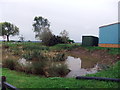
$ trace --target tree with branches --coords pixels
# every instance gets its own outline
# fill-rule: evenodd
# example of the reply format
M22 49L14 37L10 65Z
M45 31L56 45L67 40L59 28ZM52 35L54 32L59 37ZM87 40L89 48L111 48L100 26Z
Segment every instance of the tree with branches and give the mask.
M0 33L1 36L6 36L7 37L7 41L9 41L10 34L12 36L19 35L19 28L16 26L8 22L3 22L1 23L0 24L0 31L1 35Z
M60 32L60 35L64 43L67 43L69 38L68 35L70 34L65 30L64 30Z
M43 43L47 45L47 43L53 35L52 36L52 32L50 30L50 22L46 19L40 16L39 17L35 17L34 19L33 28L34 26L35 38L36 38L40 40L42 40Z

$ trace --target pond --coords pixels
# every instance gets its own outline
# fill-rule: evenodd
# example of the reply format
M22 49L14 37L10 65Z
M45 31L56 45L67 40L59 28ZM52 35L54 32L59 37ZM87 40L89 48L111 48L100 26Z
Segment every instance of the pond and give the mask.
M88 69L81 67L82 63L82 60L80 58L76 58L72 56L67 56L67 58L65 62L64 63L67 64L68 68L70 71L65 77L68 78L70 77L83 76L87 74L89 74L96 73L98 70L98 65L97 64L92 68L86 68ZM25 61L27 60L23 58L21 59L19 59L18 62L23 65L28 65L28 66L33 62L29 61ZM60 62L62 63L64 62Z
M87 69L81 68L82 62L83 61L79 58L77 58L70 56L68 56L65 62L68 66L68 67L71 71L67 74L69 75L66 75L66 77L70 77L83 76L87 74L90 74L95 73L99 70L97 68L99 67L96 65L92 68Z

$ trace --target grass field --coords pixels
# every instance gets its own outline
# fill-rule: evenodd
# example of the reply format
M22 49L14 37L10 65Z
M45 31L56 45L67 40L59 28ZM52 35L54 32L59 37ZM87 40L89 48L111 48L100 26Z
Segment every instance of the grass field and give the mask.
M10 69L3 68L2 71L2 75L6 76L7 78L7 82L17 87L18 88L118 88L120 84L120 83L112 82L108 81L110 82L103 81L89 80L77 80L74 78L65 78L55 77L47 78L39 76L25 74L25 73L18 72L9 70ZM102 71L95 74L88 75L86 76L99 77L116 78L120 78L120 65L119 67L120 62L117 63L112 67L107 70Z

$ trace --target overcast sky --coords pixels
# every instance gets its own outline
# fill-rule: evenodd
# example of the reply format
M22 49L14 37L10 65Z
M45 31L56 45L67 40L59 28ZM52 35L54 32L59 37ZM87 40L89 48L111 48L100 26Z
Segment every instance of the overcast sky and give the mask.
M32 29L33 29L32 24L33 24L33 20L35 16L41 16L48 19L50 21L51 25L51 27L50 28L55 35L59 35L60 32L64 30L66 30L70 33L69 34L70 39L72 39L78 42L81 42L82 38L82 35L88 35L99 36L99 28L100 26L113 23L118 22L118 1L120 0L0 0L0 22L7 21L12 23L19 27L20 33L21 34L25 37L25 40L35 40L35 36ZM10 39L19 39L16 37L10 37Z

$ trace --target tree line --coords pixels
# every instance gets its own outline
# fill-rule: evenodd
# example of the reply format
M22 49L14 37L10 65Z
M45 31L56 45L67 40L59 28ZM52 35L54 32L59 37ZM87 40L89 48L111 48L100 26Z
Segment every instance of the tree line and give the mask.
M37 15L34 19L34 22L32 26L33 26L33 30L35 33L35 38L42 41L42 43L48 46L52 46L56 44L63 43L74 43L74 41L69 39L68 34L69 33L65 30L62 31L62 33L61 31L59 35L54 35L50 29L50 21L49 23L48 19L41 17L43 16L38 16L37 18ZM7 37L7 41L9 41L9 37L12 36L19 35L19 28L13 24L12 24L8 22L1 22L0 25L0 36L5 36ZM24 39L23 35L22 35L19 37L22 42Z

